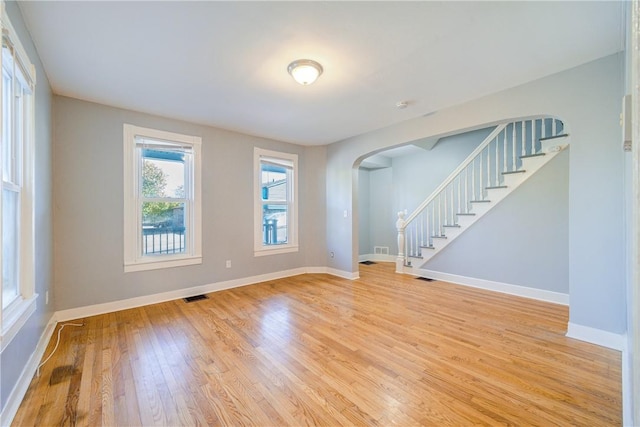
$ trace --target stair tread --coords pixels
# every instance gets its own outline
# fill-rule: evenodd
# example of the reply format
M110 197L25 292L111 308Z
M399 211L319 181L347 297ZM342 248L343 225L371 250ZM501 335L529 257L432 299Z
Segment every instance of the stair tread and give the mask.
M420 246L420 248L425 249L435 249L435 247L433 246Z
M434 238L447 239L447 236L445 235L434 235L430 237Z
M505 185L501 185L503 186L494 186L486 187L484 188L488 190L493 189L505 189L509 187Z
M566 133L563 133L563 134L547 137L543 138L539 138L538 141L544 141L549 140L562 138L567 137L570 135Z
M536 153L534 154L525 155L518 157L521 159L530 158L535 157L544 156L547 154L545 153Z
M521 173L525 173L527 171L525 170L516 170L514 171L510 171L502 172L502 175L515 174Z
M455 215L466 216L474 216L477 214L473 213L458 213Z
M491 202L491 200L471 200L470 203L487 203Z

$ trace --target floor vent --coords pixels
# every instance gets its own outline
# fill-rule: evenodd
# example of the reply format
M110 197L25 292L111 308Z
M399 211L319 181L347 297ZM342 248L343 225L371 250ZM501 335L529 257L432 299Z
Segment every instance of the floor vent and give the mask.
M418 277L415 279L420 280L430 282L434 281L434 279L423 277Z
M185 297L184 300L187 304L188 303L205 299L209 299L208 298L206 295L200 294L202 295L198 295L189 297Z
M371 261L367 261L369 260L360 262L360 264L367 265L371 265L376 264L375 262Z

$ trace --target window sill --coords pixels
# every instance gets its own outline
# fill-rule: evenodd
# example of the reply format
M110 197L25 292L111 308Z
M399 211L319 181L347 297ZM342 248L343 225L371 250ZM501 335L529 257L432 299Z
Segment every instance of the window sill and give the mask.
M9 309L5 311L2 321L2 334L0 337L0 353L2 353L12 340L26 323L29 318L35 311L38 294L35 294L28 299L25 299L9 306Z
M296 244L296 246L284 246L271 248L265 247L258 249L254 249L254 257L273 255L282 254L287 253L298 252L299 248Z
M160 269L202 264L202 256L194 256L196 257L166 258L161 258L141 261L128 263L125 263L124 268L125 273Z

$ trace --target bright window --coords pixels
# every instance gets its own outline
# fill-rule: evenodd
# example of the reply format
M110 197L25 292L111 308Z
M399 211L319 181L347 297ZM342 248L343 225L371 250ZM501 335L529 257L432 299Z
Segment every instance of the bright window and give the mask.
M1 53L2 79L0 83L2 118L0 123L1 129L0 165L2 180L2 195L0 199L1 224L0 233L2 241L0 256L2 261L1 326L1 349L4 349L34 311L37 296L34 292L33 225L33 181L34 107L35 71L26 54L7 16L2 2L2 49Z
M125 271L136 271L196 264L201 263L201 252L200 229L201 225L200 190L200 160L201 138L133 126L125 123L124 128L125 164Z
M298 251L297 214L297 155L271 151L255 148L254 155L255 182L254 187L255 208L254 217L254 254L257 256Z

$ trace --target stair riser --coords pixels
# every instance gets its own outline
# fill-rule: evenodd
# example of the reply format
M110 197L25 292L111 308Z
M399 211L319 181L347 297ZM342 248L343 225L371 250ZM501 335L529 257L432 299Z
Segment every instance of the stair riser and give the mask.
M434 249L422 249L422 259L412 259L413 270L424 267L426 263L438 253L481 218L485 214L516 189L543 166L551 160L566 147L566 144L560 147L560 151L550 151L544 156L534 157L522 159L523 163L523 168L528 172L519 174L510 174L504 176L504 184L509 188L503 189L493 189L487 190L487 199L492 201L489 203L472 203L470 212L477 214L473 216L457 216L457 223L461 226L458 228L445 228L446 239L440 239L434 238L433 243ZM564 141L563 139L553 141L553 146L557 146ZM407 268L406 272L410 272L412 268Z

